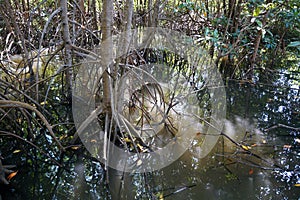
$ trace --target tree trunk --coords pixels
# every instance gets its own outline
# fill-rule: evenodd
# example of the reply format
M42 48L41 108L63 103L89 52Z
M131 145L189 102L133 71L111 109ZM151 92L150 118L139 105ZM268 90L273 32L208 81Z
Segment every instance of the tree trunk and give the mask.
M126 2L125 19L123 26L123 29L125 32L123 43L123 48L121 49L123 52L124 48L126 53L127 52L131 41L131 29L132 25L133 7L133 0L127 0Z
M104 95L103 100L104 109L107 113L111 112L110 104L111 96L110 85L109 70L110 72L109 66L111 62L112 56L112 42L110 37L111 37L113 9L113 1L111 0L103 0L103 10L102 31L102 40L101 53L102 61L101 65L106 68L105 72L103 74L103 91Z
M149 27L156 27L158 26L159 12L159 7L161 3L161 1L160 0L156 0L153 7L154 7L152 12L151 10L150 12L148 13L152 15L149 16L149 24L148 22ZM147 9L151 9L151 7L150 7Z
M71 90L72 84L72 57L71 52L72 48L72 44L70 36L69 26L68 19L67 0L60 0L60 4L62 11L61 17L62 25L63 37L65 48L66 57L65 64L65 72L66 82L67 94L67 98L69 102L72 102L72 88Z
M262 34L262 30L264 27L266 23L267 18L269 11L267 11L264 15L264 17L262 22L262 26L260 30L259 30L255 39L254 45L254 49L250 62L250 69L248 70L247 77L248 79L252 79L254 74L254 67L256 60L259 48L259 47L261 40Z

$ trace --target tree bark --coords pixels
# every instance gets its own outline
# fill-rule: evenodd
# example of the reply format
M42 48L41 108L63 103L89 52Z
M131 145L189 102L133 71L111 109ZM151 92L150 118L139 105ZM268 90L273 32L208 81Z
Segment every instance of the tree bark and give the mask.
M104 95L103 99L104 111L107 112L111 112L110 102L111 98L110 83L109 70L110 72L109 66L111 62L112 56L112 42L110 37L111 37L112 26L113 6L113 1L111 0L103 0L103 10L102 31L102 40L101 53L102 61L101 65L106 69L103 74L103 91Z
M62 25L63 37L65 49L66 56L65 65L65 75L66 79L67 97L68 101L71 102L72 100L72 89L71 91L72 83L72 55L71 57L72 44L70 36L68 19L67 0L60 0L60 6L62 11L61 16Z
M267 11L264 15L262 22L262 26L260 30L259 30L255 39L254 45L254 49L250 62L250 68L247 75L248 79L252 79L254 74L254 67L256 60L259 48L260 42L261 42L262 34L263 29L266 23L267 18L269 11Z
M149 19L148 23L149 27L157 27L158 25L159 11L159 7L161 3L161 1L160 0L156 0L153 6L153 11L150 11L149 14ZM151 7L147 8L150 9L151 9Z
M126 18L123 26L125 27L123 29L125 32L123 44L123 50L124 48L127 53L131 40L131 30L130 32L132 25L133 7L133 0L127 0L126 3L125 18Z

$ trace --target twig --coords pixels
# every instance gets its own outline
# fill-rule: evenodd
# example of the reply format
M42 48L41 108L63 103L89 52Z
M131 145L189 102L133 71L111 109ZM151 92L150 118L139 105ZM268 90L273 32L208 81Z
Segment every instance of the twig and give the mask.
M169 194L163 196L163 198L170 196L183 191L187 189L189 189L196 186L196 184L194 184L192 185L186 186L178 188L177 190Z
M273 129L278 128L283 128L290 129L296 131L300 131L300 127L292 127L287 125L281 124L276 124L278 125L274 125L269 128L265 129L266 133L267 132Z
M49 131L49 133L54 140L62 151L65 151L64 147L61 144L55 136L54 131L53 133L52 127L42 113L39 111L34 107L26 103L17 101L4 100L0 100L0 107L11 107L18 108L20 107L28 109L34 111L40 118L44 123Z
M102 113L103 113L103 108L101 106L97 107L95 110L94 109L91 113L85 120L85 121L82 122L80 126L77 130L73 137L72 142L71 140L70 144L74 144L76 141L78 137L83 131L93 120L97 119L97 116Z
M60 167L61 167L63 166L59 163L53 158L48 154L45 152L40 148L31 142L26 140L23 138L13 133L12 133L5 131L1 131L0 129L0 135L5 136L9 136L14 137L23 141L29 144L37 149L43 154L50 158L54 163Z
M263 158L257 154L254 153L249 150L245 149L245 147L241 144L235 141L226 134L222 132L221 133L220 135L222 135L228 139L237 146L244 150L247 154L251 155L265 162L266 163L270 164L273 167L277 167L281 169L282 169L282 167L278 165L275 163L276 164L272 163L271 163L267 160Z
M220 130L216 127L210 123L200 117L196 115L193 115L197 118L202 121L216 130L220 132L219 136L220 135L221 135L225 137L234 144L242 149L244 152L257 158L272 166L272 167L276 167L282 169L284 168L275 163L271 163L267 160L257 154L252 152L248 149L245 148L245 146L235 141L230 137L222 131Z

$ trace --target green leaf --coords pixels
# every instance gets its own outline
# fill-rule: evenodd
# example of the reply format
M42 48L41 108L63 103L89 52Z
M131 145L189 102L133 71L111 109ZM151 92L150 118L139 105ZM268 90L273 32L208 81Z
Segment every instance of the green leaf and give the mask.
M210 32L209 28L206 27L205 30L204 35L207 36L211 33Z
M267 33L272 37L273 37L273 34L270 30L266 30Z
M293 41L295 42L291 42L287 47L300 47L300 41Z
M213 33L213 36L216 38L218 38L219 34L218 35L218 30L216 28Z
M257 23L259 27L262 27L262 22L260 20L256 19L256 23Z
M255 8L255 10L253 11L253 15L254 17L258 16L260 12L260 8L259 7Z

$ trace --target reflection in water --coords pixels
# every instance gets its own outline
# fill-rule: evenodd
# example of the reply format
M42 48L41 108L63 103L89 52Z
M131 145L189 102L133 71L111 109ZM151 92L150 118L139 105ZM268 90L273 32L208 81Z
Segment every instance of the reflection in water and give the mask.
M165 178L162 182L171 184L165 188L175 186L180 187L195 184L195 187L189 189L178 194L170 195L170 199L182 199L187 196L191 199L253 199L265 197L272 197L273 193L270 192L273 187L272 182L270 179L270 170L263 170L262 168L272 168L272 166L263 167L267 164L258 159L254 159L251 155L244 154L245 152L234 144L224 139L224 141L220 140L218 146L211 155L200 161L194 159L192 149L183 156L177 162L162 170L162 174L156 177L159 179ZM256 144L263 139L261 133L257 130L252 128L247 120L243 120L237 116L234 123L227 121L225 129L226 133L240 143L245 142L252 144ZM168 177L177 177L172 179L172 181L168 181ZM243 126L242 124L250 126Z
M129 199L189 199L193 200L204 199L225 199L250 199L298 199L300 195L300 188L296 185L300 183L300 166L299 162L300 154L300 130L275 126L281 124L293 127L299 127L300 113L299 88L279 87L249 84L249 83L238 84L230 82L227 89L228 103L228 120L224 129L225 133L246 148L265 159L256 158L240 147L236 146L225 138L221 138L216 148L207 157L200 159L193 155L197 152L197 146L194 146L171 165L161 170L150 173L138 174L126 174L109 170L107 175L103 170L103 166L82 149L67 153L64 157L64 167L58 167L49 162L45 156L38 155L38 151L28 150L27 154L16 154L5 159L3 163L16 164L19 171L17 176L12 179L9 186L0 186L0 193L3 199ZM8 154L3 150L2 155Z
M255 153L264 159L257 158L250 154L248 154L242 149L226 139L220 141L216 149L207 157L200 160L194 156L194 147L188 151L178 160L167 167L154 173L132 176L131 186L136 190L129 189L123 191L128 195L135 195L137 199L156 199L153 197L164 197L164 199L239 199L283 199L287 196L291 198L297 197L297 194L291 188L286 190L286 187L276 179L276 174L279 169L273 164L277 161L273 159L274 151L273 147L268 144L267 137L250 122L239 117L235 117L232 121L227 121L225 127L225 133L238 142L245 145ZM125 179L127 184L129 179L127 174ZM292 175L286 173L286 178ZM124 199L133 199L131 198L123 198Z

